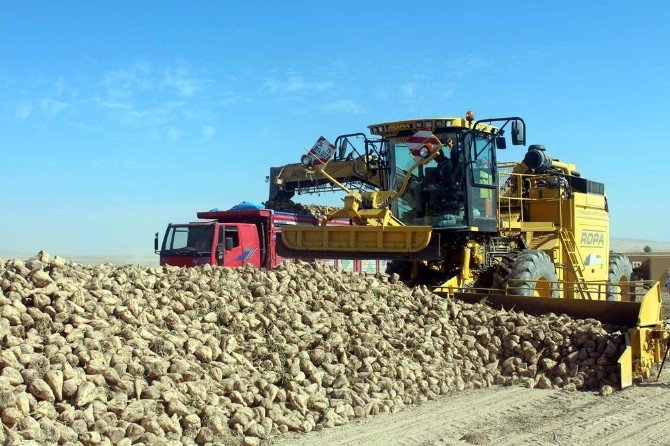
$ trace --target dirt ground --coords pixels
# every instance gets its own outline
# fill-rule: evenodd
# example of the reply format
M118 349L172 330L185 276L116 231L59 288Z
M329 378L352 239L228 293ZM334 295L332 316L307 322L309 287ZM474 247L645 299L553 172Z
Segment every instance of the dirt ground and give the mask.
M660 381L641 384L602 398L595 393L531 389L519 387L499 387L455 393L421 405L412 407L395 414L383 414L346 425L311 433L291 436L275 441L276 446L302 445L306 446L369 445L375 446L398 445L436 446L477 444L504 445L652 445L670 444L670 367L666 367Z

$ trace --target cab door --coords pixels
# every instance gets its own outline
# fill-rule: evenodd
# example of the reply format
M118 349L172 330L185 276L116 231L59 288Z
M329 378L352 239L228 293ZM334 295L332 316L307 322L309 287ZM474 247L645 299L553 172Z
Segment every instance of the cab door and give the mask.
M477 227L480 232L497 232L498 183L495 146L487 135L470 134L466 139L466 145L469 149L468 158L469 167L468 171L469 185L467 189L468 195L468 209L470 226Z
M221 266L232 267L242 266L243 262L237 258L242 254L243 249L240 245L239 234L237 225L231 225L220 224L218 228L217 255L217 264Z
M218 236L217 249L217 264L221 266L232 267L239 267L249 263L256 267L260 267L260 256L258 236L255 225L251 224L220 224L217 232Z

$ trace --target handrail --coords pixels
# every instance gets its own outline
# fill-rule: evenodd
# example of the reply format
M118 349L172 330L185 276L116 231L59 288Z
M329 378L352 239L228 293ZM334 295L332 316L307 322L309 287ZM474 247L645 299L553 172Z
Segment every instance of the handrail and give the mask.
M583 282L575 281L544 281L551 289L559 292L562 297L566 297L566 292L572 287L581 285L588 288L590 298L579 300L607 300L607 297L616 294L620 295L624 301L635 301L643 296L659 282L652 280L636 280L623 283L604 280L596 280ZM480 287L472 287L463 289L462 292L472 293L496 293L527 289L526 287L509 285L504 289L500 289ZM526 283L535 284L541 280L515 279L508 279L513 284ZM571 299L579 299L570 292Z
M561 177L553 174L537 174L517 173L512 171L518 163L499 163L498 168L498 211L500 228L512 228L513 217L518 215L517 221L520 222L526 221L525 216L525 204L531 202L561 202L565 200L566 191L565 182L561 180ZM556 197L536 198L532 198L528 196L524 196L524 193L538 186L540 182L553 182L559 191ZM558 205L558 227L564 227L563 206ZM527 182L527 187L524 187L524 182Z

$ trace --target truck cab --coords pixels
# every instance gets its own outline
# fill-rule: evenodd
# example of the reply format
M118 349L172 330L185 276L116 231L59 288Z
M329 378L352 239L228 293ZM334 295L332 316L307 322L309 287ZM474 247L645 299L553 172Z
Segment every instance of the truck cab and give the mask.
M321 221L313 216L281 212L268 209L244 209L224 211L214 210L197 213L197 217L202 220L189 223L172 223L168 225L161 246L157 234L154 240L154 249L160 256L160 265L191 267L207 264L214 266L237 267L248 265L271 269L284 262L296 262L297 259L283 256L277 252L276 241L283 228L298 225L318 225ZM314 257L302 260L325 263L343 270L375 274L386 270L386 260L353 258L345 259L327 259ZM348 225L349 221L332 221L333 225Z
M261 267L260 243L256 225L248 223L223 223L215 221L207 221L205 222L194 222L186 224L170 224L166 230L160 252L160 265L191 266L206 264L233 267L237 267L249 264L257 267Z

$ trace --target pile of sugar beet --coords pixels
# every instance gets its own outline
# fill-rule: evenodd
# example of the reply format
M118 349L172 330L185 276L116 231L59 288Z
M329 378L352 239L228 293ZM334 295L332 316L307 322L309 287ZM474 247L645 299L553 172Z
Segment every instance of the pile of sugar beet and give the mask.
M593 389L617 384L617 357L624 346L621 333L608 333L597 320L577 321L563 315L530 316L519 312L504 312L435 295L424 288L408 288L393 276L370 276L336 270L324 264L287 263L272 271L248 267L237 269L206 266L194 268L119 266L110 265L84 266L42 253L29 260L0 260L0 409L3 428L0 433L2 443L65 444L258 444L289 431L304 432L338 425L379 412L393 412L452 391L496 385L519 385L538 388Z
M272 209L276 211L294 213L304 215L310 215L314 217L323 217L327 215L332 211L336 209L332 206L312 204L306 205L294 202L289 199L276 199L274 200L270 200L264 203L265 209Z

